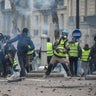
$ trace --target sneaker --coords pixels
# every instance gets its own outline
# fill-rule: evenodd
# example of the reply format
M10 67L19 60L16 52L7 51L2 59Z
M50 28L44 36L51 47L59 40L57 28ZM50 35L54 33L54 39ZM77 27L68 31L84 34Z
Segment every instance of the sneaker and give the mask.
M15 76L14 74L9 77L7 77L7 80L15 80L21 77L17 76Z

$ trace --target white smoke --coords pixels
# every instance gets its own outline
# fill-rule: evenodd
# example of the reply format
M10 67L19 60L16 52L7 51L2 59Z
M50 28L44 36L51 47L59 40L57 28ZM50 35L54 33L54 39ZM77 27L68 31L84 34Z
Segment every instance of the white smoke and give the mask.
M55 0L34 0L34 7L36 8L37 6L37 10L39 7L42 11L43 10L45 9L45 10L53 6L55 2Z

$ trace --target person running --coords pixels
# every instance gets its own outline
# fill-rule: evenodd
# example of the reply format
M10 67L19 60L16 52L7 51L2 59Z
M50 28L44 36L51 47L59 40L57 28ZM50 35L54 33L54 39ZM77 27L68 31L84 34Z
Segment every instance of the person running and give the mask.
M66 71L68 76L71 75L70 70L68 66L69 62L68 52L70 48L69 45L66 33L63 31L62 32L62 37L55 43L54 48L53 55L48 66L48 69L46 71L44 76L42 77L44 78L48 77L50 75L51 71L53 68L54 64L59 63L61 63L63 67Z

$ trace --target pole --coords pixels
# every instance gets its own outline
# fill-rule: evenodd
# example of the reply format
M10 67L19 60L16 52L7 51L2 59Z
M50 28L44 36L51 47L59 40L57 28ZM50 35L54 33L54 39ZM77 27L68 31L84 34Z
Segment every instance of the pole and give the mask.
M79 23L79 0L76 0L76 29L79 29L80 28Z

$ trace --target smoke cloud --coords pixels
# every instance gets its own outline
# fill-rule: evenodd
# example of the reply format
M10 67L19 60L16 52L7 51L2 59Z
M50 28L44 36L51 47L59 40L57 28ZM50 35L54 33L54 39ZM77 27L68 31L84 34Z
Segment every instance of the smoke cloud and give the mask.
M34 8L39 9L47 9L52 7L53 5L54 7L55 1L56 0L34 0Z

